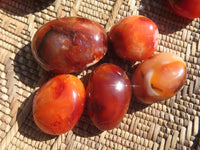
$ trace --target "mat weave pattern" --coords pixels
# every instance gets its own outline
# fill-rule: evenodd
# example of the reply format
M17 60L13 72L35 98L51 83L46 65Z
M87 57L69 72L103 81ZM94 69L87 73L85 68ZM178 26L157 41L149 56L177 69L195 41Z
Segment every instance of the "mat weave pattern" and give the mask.
M200 17L193 20L188 20L177 16L168 9L165 0L64 0L0 0L0 150L9 150L22 149L29 150L33 149L52 150L77 150L87 150L91 149L98 150L167 150L173 149L182 150L200 150L200 136L199 127L200 105ZM38 129L33 120L31 107L34 94L43 83L52 76L39 67L33 58L30 46L32 37L39 27L51 20L66 16L79 16L91 19L101 24L108 33L113 25L121 19L131 15L143 15L148 17L154 21L158 26L160 33L159 47L156 53L165 52L175 53L184 59L187 65L187 79L183 88L177 95L161 103L156 103L149 106L139 104L133 100L127 113L119 126L110 131L99 132L92 124L85 111L80 120L73 130L59 136L52 136L44 134ZM112 55L112 52L108 52L108 54L99 64L106 62L110 62L118 65L126 71L130 77L134 69L134 65L129 62L124 61ZM87 76L93 68L92 67L76 74L85 83L87 83Z

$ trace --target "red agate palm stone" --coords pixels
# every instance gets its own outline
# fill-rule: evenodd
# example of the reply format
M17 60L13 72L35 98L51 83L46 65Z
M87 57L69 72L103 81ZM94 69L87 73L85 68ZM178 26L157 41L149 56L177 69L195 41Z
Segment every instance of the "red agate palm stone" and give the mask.
M33 38L32 43L32 51L33 55L36 60L45 70L54 72L55 73L70 73L74 72L79 71L92 65L98 62L105 54L107 50L107 37L106 33L102 27L97 23L88 19L77 17L64 17L66 18L57 19L49 22L41 27L36 33Z
M120 122L123 118L128 109L132 93L129 79L124 71L119 67L115 65L111 64L102 64L93 70L86 91L87 99L88 113L91 119L95 126L101 130L107 130L115 128Z

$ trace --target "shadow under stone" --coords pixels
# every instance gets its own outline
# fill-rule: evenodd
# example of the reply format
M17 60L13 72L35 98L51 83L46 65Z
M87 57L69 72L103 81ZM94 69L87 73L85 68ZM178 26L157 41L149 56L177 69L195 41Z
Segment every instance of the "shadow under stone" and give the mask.
M37 12L38 12L44 9L53 3L56 0L27 0L29 1L25 0L0 0L0 9L2 9L5 13L13 15L22 16Z

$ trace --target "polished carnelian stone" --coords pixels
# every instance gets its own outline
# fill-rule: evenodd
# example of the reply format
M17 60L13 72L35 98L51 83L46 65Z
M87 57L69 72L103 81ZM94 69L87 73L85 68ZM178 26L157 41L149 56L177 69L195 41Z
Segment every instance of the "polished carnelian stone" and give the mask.
M89 82L86 90L87 100L87 106L89 116L91 119L94 125L101 130L107 130L115 128L120 122L123 118L128 109L132 93L131 87L129 79L124 71L119 67L115 65L111 64L103 64L95 68L91 74Z
M156 49L157 49L159 32L157 26L153 21L146 17L142 16L131 16L125 18L121 20L111 28L110 33L109 31L108 39L112 49L118 56L124 59L131 61L140 61L146 59L151 56Z
M54 72L55 73L70 73L74 72L79 71L96 63L106 54L107 50L107 37L106 33L102 27L97 23L88 19L77 17L64 17L66 18L57 19L49 22L41 27L36 33L33 38L32 43L32 51L33 55L36 60L45 70Z
M186 79L186 66L183 60L178 56L174 54L168 53L159 53L161 54L157 54L141 63L138 67L133 74L132 78L133 92L134 96L139 100L144 103L150 104L152 103L161 101L169 98L175 95L182 87Z
M200 0L167 0L168 3L170 7L177 15L187 18L192 19L200 17Z
M85 104L86 97L85 88L80 79L72 75L58 75L47 82L40 88L34 98L33 103L33 114L34 120L37 126L44 132L48 134L57 135L64 133L72 129L78 121L83 111Z

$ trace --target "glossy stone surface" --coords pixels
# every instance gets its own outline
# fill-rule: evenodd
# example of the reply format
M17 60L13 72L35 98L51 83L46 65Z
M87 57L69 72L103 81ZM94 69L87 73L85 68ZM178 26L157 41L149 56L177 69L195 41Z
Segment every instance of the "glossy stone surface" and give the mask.
M108 36L109 44L110 42L112 48L118 56L124 59L131 61L140 61L146 59L151 56L156 49L157 49L158 43L159 32L157 26L153 21L146 17L142 16L131 16L123 19L113 26L110 31Z
M187 18L192 19L200 17L200 0L167 0L167 2L169 6L177 15Z
M130 85L130 81L125 72L119 67L115 65L111 64L103 64L95 68L91 74L89 83L88 84L86 92L87 96L87 103L88 113L94 125L101 130L107 130L115 128L120 122L122 120L128 109L132 93L131 87Z
M183 60L178 56L174 54L168 53L161 53L155 55L141 63L133 74L132 78L133 92L134 96L139 100L144 103L150 104L152 103L161 101L169 98L175 95L182 87L186 79L186 66Z
M44 132L48 134L55 135L63 134L64 133L72 129L78 121L83 111L85 105L86 95L84 86L81 81L76 77L72 75L58 75L47 82L41 87L35 96L33 102L33 114L34 120L37 126Z
M96 63L106 54L107 50L107 37L106 33L102 27L97 23L90 20L78 17L64 17L66 18L57 19L49 22L41 27L36 33L33 38L32 43L32 51L33 55L36 60L45 70L54 72L55 73L70 73L74 72L79 71L92 65Z

